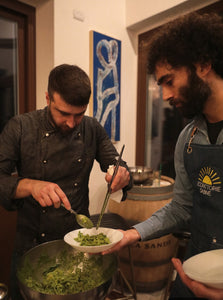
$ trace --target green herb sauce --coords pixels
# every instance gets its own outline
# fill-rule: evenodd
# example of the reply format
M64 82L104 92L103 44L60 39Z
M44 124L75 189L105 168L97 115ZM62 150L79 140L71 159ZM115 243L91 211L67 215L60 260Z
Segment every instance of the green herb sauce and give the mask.
M96 246L103 245L111 243L110 242L109 238L104 234L102 233L100 233L96 235L91 235L87 234L85 235L79 231L78 233L78 237L73 239L81 244L79 245L82 246Z
M68 251L64 250L56 257L52 257L43 253L39 257L36 263L32 261L27 257L18 271L18 277L21 282L30 288L34 290L45 294L58 295L75 294L90 290L99 286L111 278L115 271L117 266L114 262L114 257L106 256L106 260L102 255L95 255L89 256L81 252L72 253Z

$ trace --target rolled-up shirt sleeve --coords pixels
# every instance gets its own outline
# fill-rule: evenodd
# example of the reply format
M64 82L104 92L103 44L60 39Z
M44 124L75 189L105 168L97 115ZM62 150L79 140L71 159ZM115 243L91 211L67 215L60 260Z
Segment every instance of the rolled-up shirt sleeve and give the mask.
M141 237L141 240L147 240L151 239L158 238L164 235L182 230L189 230L191 215L192 208L193 204L193 192L192 185L190 181L184 166L184 150L185 142L188 138L187 128L181 134L176 145L174 159L175 162L176 178L174 185L174 196L171 202L166 205L153 214L150 218L140 223L133 226L139 233Z

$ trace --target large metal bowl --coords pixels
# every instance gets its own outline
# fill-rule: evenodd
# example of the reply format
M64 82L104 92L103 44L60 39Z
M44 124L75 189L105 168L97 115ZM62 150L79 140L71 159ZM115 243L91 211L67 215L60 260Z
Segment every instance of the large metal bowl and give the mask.
M153 181L153 172L152 168L141 166L137 166L133 167L130 167L129 169L133 178L134 185L135 184L141 184L145 183L149 185L152 185Z
M112 278L115 273L117 269L117 259L116 255L112 254L108 256L103 256L103 265L105 268L109 268L104 279L104 282L99 286L97 286L90 290L72 294L61 295L49 294L45 294L38 291L32 289L25 284L20 277L20 271L28 259L36 269L34 276L41 281L42 273L38 274L38 262L40 255L50 255L50 257L56 257L63 251L69 251L70 255L74 255L78 252L62 240L57 240L42 244L29 250L22 258L18 267L17 275L20 289L21 293L26 300L104 300L109 291L112 282ZM92 271L92 277L94 277L97 270Z

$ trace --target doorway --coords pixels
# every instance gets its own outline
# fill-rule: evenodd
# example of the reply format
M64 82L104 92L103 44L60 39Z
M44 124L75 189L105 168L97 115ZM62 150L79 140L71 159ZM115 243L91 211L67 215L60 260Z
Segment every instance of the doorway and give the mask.
M0 18L0 80L0 96L1 100L0 105L0 132L2 131L7 121L13 116L19 113L18 85L17 79L18 77L17 71L18 72L17 64L18 60L18 29L17 22L1 17Z
M15 115L30 111L36 109L36 91L35 36L35 8L17 1L0 0L0 95L1 99L0 104L0 133L8 120ZM13 249L16 226L16 220L17 216L16 212L9 212L0 206L0 226L2 229L0 233L0 243L2 246L0 249L1 264L0 273L0 282L9 286L11 257Z

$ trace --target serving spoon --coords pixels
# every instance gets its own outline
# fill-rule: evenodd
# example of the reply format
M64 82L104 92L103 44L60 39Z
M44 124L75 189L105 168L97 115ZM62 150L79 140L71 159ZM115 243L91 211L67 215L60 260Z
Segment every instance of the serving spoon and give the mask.
M76 218L77 223L82 227L85 228L89 229L93 227L94 226L91 220L86 216L82 214L77 214L77 212L72 209L69 209L70 213L74 214ZM62 203L61 202L61 206L65 208L66 209L65 205Z

